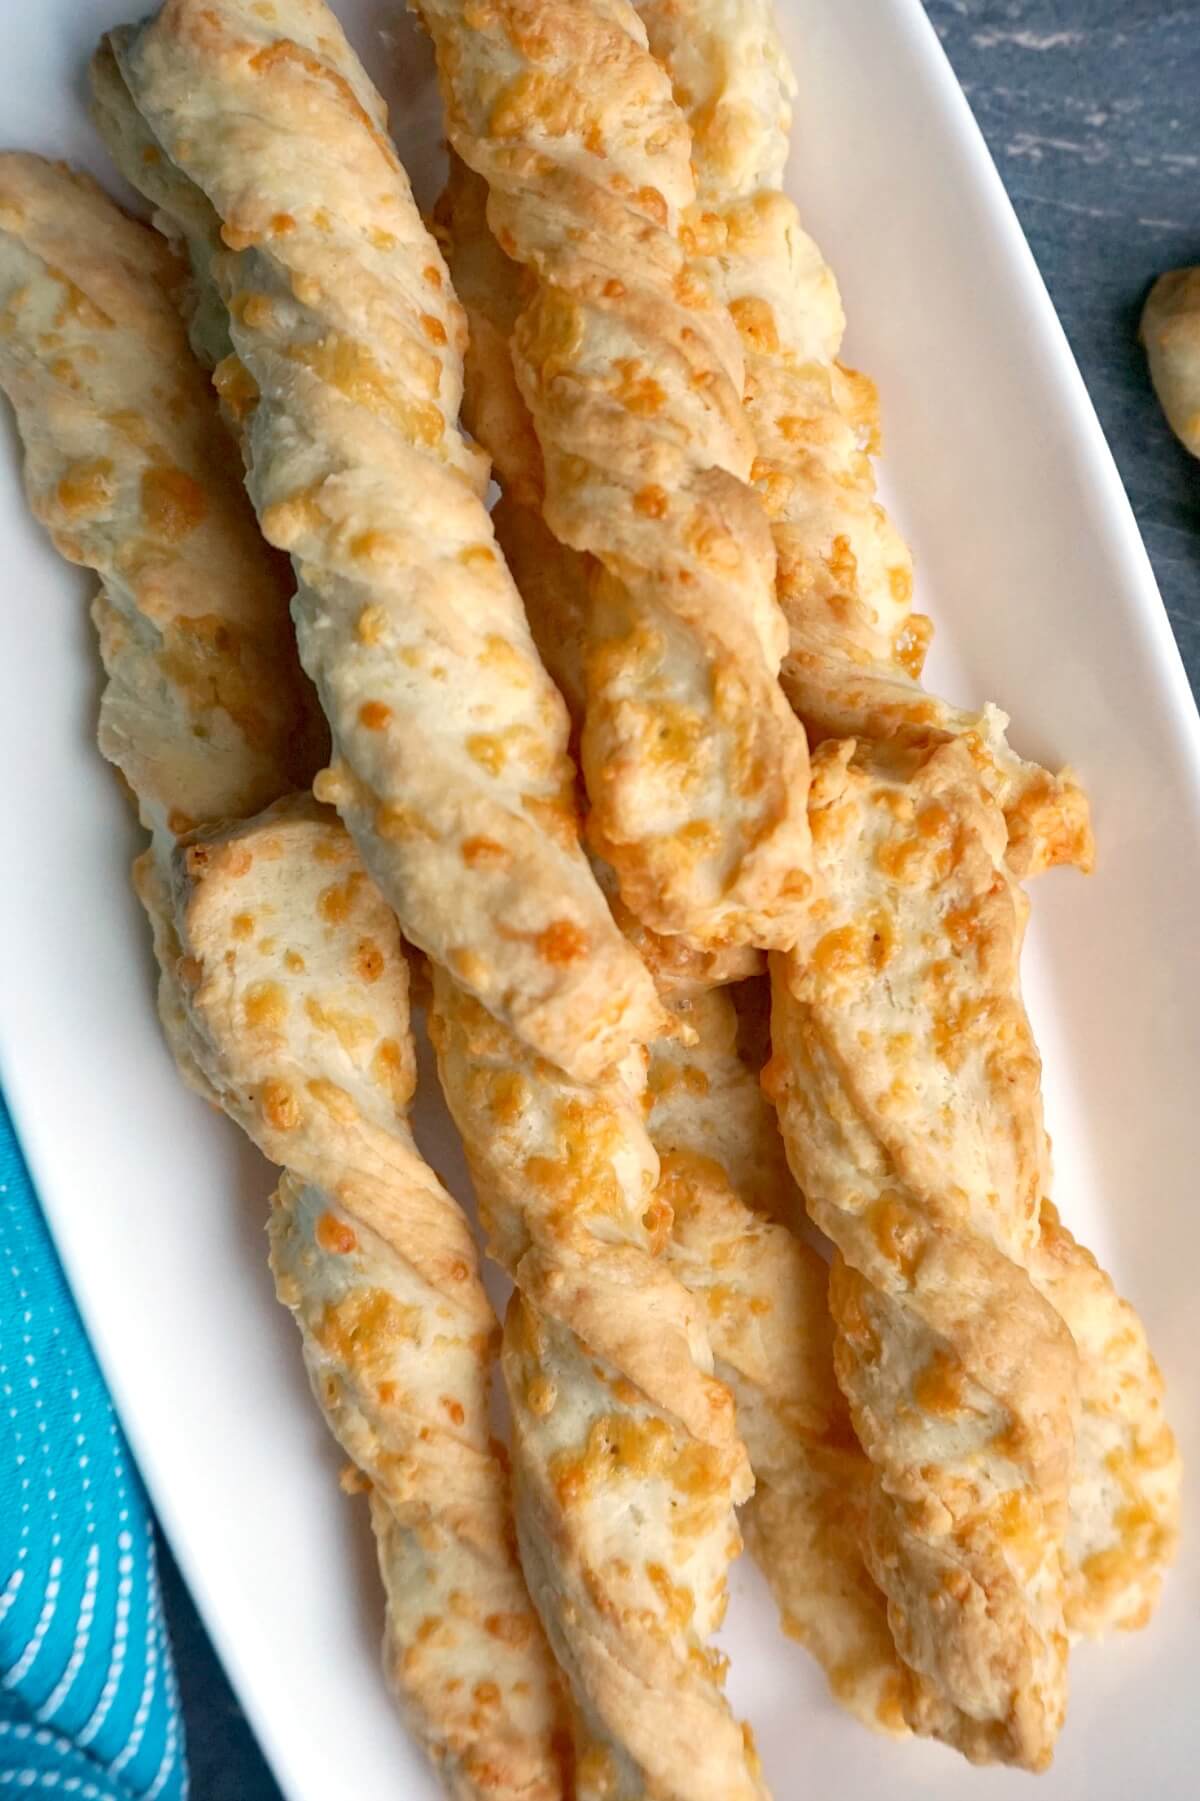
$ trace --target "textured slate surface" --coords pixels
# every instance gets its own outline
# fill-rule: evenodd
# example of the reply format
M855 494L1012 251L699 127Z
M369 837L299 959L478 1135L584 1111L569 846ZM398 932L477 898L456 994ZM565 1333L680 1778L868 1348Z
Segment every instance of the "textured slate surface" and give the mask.
M1193 112L1200 87L1200 3L1172 7L1161 0L926 0L928 11L971 101L1057 306L1129 492L1193 683L1200 690L1200 466L1177 446L1159 415L1136 339L1137 316L1151 281L1162 269L1200 260L1200 135ZM276 1801L276 1790L226 1683L181 1581L164 1552L164 1583L188 1725L195 1801Z
M1200 261L1200 132L1196 127L1195 99L1200 87L1200 4L1176 6L1150 0L927 0L927 9L975 111L1058 309L1134 506L1194 688L1200 687L1200 467L1168 433L1151 390L1136 332L1140 309L1152 279L1165 268Z

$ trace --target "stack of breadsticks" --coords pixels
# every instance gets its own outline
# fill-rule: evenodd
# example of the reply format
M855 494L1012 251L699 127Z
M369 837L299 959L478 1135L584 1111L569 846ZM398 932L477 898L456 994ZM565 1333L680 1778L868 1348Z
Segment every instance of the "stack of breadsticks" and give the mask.
M1018 992L1025 875L1092 857L1086 805L1075 781L1020 761L994 708L973 717L925 692L908 552L874 498L872 384L840 364L837 287L781 190L792 80L764 0L418 0L435 46L454 163L434 239L416 209L378 97L323 0L169 0L153 19L108 34L92 65L95 118L122 173L147 196L162 236L121 216L92 184L29 156L0 159L0 380L16 407L31 502L65 555L101 576L102 747L124 772L152 841L137 870L161 969L161 1011L180 1069L283 1169L269 1228L277 1291L296 1318L315 1395L369 1501L388 1601L388 1668L407 1717L455 1796L747 1799L768 1793L751 1735L725 1703L717 1631L742 1533L839 1700L868 1723L937 1736L972 1758L1044 1767L1063 1719L1070 1637L1147 1619L1175 1540L1179 1466L1141 1324L1050 1206L1038 1059ZM403 936L429 960L438 1070L471 1164L488 1249L515 1284L500 1358L512 1421L512 1482L487 1433L487 1389L497 1339L466 1220L417 1152L405 1121L415 1078ZM832 1271L799 1229L805 1212L833 1246ZM492 466L504 492L493 519L482 501Z

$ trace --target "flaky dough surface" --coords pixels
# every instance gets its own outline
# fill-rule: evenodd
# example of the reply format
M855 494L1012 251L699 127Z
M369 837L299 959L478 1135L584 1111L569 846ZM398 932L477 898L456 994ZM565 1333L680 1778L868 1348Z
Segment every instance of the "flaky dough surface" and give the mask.
M1008 818L1010 862L1020 876L1066 861L1090 868L1093 846L1086 799L1070 771L1055 776L1017 757L1006 740L1006 717L993 707L972 715L923 691L918 681L932 626L912 609L912 565L909 550L876 497L872 456L881 445L874 383L838 360L845 321L836 280L782 188L795 83L778 34L772 0L640 0L639 12L691 126L697 193L683 227L683 240L736 321L745 360L747 411L757 446L752 476L770 517L778 564L778 596L789 630L782 677L787 694L814 736L904 739L921 745L963 736Z
M299 1325L313 1394L369 1494L386 1595L389 1674L410 1725L454 1797L560 1801L572 1745L555 1670L514 1554L507 1479L490 1437L489 1382L496 1346L496 1321L479 1279L475 1247L462 1212L417 1151L405 1118L415 1085L406 963L396 923L336 817L305 797L286 801L248 823L196 837L176 853L169 906L176 950L163 973L176 988L186 1071L284 1172L269 1221L276 1291Z
M205 820L253 812L311 777L322 751L314 706L296 662L288 618L286 569L261 541L241 485L238 457L221 429L206 378L191 359L176 304L184 272L158 235L126 216L90 178L32 155L9 151L0 156L0 379L17 412L29 503L64 557L95 570L102 584L92 609L107 677L100 713L100 747L130 783L146 826L166 835Z
M512 323L515 378L541 445L545 520L562 543L597 560L588 608L582 748L595 847L616 870L625 902L648 926L706 941L788 944L806 895L805 738L788 714L776 677L786 632L774 598L774 555L762 508L746 483L753 449L741 401L743 369L735 332L682 252L676 229L692 194L687 129L631 6L575 0L519 0L488 8L425 0L419 9L435 39L451 144L489 185L488 215L501 248L534 275L531 293Z
M906 1730L902 1702L908 1678L892 1644L883 1596L864 1566L863 1549L871 1467L858 1444L835 1376L827 1264L787 1227L802 1206L790 1180L777 1125L754 1068L738 1051L738 1013L729 993L694 991L677 995L672 1009L690 1032L655 1044L649 1069L647 1128L662 1165L659 1194L674 1216L665 1256L683 1284L705 1308L717 1374L729 1383L755 1479L755 1492L739 1514L745 1537L772 1590L785 1630L801 1641L821 1665L839 1702L866 1724L896 1733Z
M740 1546L734 1510L752 1486L729 1391L714 1375L704 1314L662 1256L671 1217L655 1196L660 1168L643 1120L641 1063L633 1059L600 1084L575 1084L524 1053L483 1009L435 969L431 1027L447 1102L464 1141L490 1249L518 1286L505 1326L503 1365L512 1416L518 1527L525 1571L554 1648L595 1741L588 1780L621 1800L652 1794L678 1801L760 1801L765 1792L755 1759L721 1692L723 1662L707 1642L724 1614L726 1569Z
M838 1375L876 1476L867 1540L868 1566L886 1594L896 1647L919 1680L905 1702L911 1725L949 1740L972 1758L1045 1766L1065 1711L1067 1646L1063 1557L1078 1406L1078 1354L1066 1325L1030 1279L1047 1172L1037 1057L1017 986L1025 901L1004 864L1005 824L962 743L919 754L866 752L829 742L814 761L813 830L825 889L809 942L774 966L773 1059L768 1073L792 1167L813 1219L838 1247L831 1289Z
M338 807L408 935L544 1055L580 1075L596 1074L656 1028L659 1017L649 977L615 928L578 843L565 709L540 664L483 502L487 463L457 430L464 336L462 315L387 135L384 109L329 11L314 0L280 0L268 20L249 0L174 0L115 55L137 110L220 219L223 248L207 265L227 310L235 358L216 371L228 405L243 412L249 488L266 537L291 553L299 584L293 608L301 656L318 689L334 735L335 764L317 790Z

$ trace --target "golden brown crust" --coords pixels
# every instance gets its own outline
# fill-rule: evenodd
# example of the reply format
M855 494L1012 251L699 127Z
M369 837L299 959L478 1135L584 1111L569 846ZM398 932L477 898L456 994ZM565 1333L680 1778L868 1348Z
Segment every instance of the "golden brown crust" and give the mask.
M1147 1623L1158 1600L1164 1573L1174 1556L1178 1540L1182 1471L1178 1448L1164 1411L1164 1385L1136 1310L1120 1297L1092 1254L1063 1227L1051 1202L1042 1200L1039 1239L1029 1269L1036 1286L1066 1322L1078 1347L1080 1368L1080 1414L1070 1496L1070 1521L1066 1544L1066 1623L1073 1634L1096 1637L1111 1629L1136 1629Z
M904 1704L911 1725L949 1740L972 1758L1044 1767L1065 1711L1066 1645L1063 1555L1078 1399L1078 1358L1068 1330L1031 1278L1047 1169L1036 1053L1018 994L1017 965L1026 908L1004 861L1005 825L961 743L920 754L868 752L829 743L814 758L813 831L824 888L806 944L775 964L771 1082L792 1167L813 1218L838 1247L830 1298L838 1328L836 1364L860 1440L876 1469L867 1544L869 1568L887 1595L895 1644L916 1678Z
M248 486L266 536L292 554L300 586L293 606L300 649L332 725L336 762L317 790L338 807L408 934L540 1052L583 1077L598 1073L658 1026L652 982L614 926L578 842L565 710L539 662L481 497L487 464L456 430L464 340L463 318L385 130L384 109L329 11L314 0L279 0L267 16L249 0L173 0L115 54L130 97L179 172L200 189L220 220L224 249L208 266L227 309L237 362L216 372L227 396L244 393Z
M739 1521L773 1591L784 1627L819 1660L839 1701L863 1723L892 1732L906 1731L902 1702L908 1680L891 1639L883 1596L865 1569L863 1551L871 1468L856 1441L835 1375L826 1263L783 1224L803 1207L790 1180L778 1127L753 1068L738 1054L738 1012L729 993L693 993L677 998L672 1009L686 1030L655 1045L649 1069L647 1128L662 1163L659 1195L674 1215L666 1256L683 1285L705 1307L717 1374L729 1383L756 1481Z
M182 270L158 235L126 216L90 178L28 154L0 155L0 381L14 405L25 454L24 476L30 504L65 557L94 569L103 583L93 607L108 682L101 702L100 744L135 793L144 824L166 835L210 819L253 812L312 775L322 753L316 711L295 659L287 608L286 568L262 543L241 486L239 459L220 426L207 382L192 360L176 307Z
M101 743L126 774L156 843L135 865L135 884L153 925L163 1025L182 1074L286 1169L271 1220L272 1261L279 1293L299 1322L315 1397L370 1493L388 1604L389 1667L408 1720L459 1801L560 1801L571 1789L571 1737L557 1676L516 1561L507 1478L489 1442L489 1382L497 1336L465 1220L414 1148L405 1119L414 1079L406 966L394 918L368 879L344 830L306 798L285 801L248 823L190 839L170 880L171 841L198 820L251 808L307 775L304 694L275 562L257 535L208 383L192 361L175 305L182 272L159 237L122 215L90 181L33 157L0 157L0 281L10 330L0 335L0 372L19 410L32 501L68 556L97 568L106 584L96 612L109 676Z
M594 844L616 870L628 907L653 929L708 941L789 943L807 894L804 736L788 717L776 679L784 632L773 594L773 556L762 510L745 484L752 449L741 403L742 366L730 324L686 263L674 229L691 193L686 130L630 6L561 0L510 0L480 9L452 0L423 0L420 10L435 39L452 144L490 187L488 214L501 248L537 278L512 327L515 379L532 416L544 459L544 517L558 539L601 564L590 597L583 752ZM483 301L483 354L498 358L505 307Z
M503 1364L513 1420L518 1529L529 1586L595 1743L597 1792L710 1801L748 1801L763 1794L758 1769L720 1691L721 1662L706 1643L723 1613L726 1569L739 1544L733 1509L750 1485L729 1391L714 1377L703 1315L661 1256L671 1217L657 1197L658 1162L643 1124L640 1061L632 1060L600 1084L576 1085L527 1053L481 1008L435 969L431 1029L447 1100L466 1147L489 1245L520 1291L506 1321ZM698 1767L690 1749L699 1743L706 1753Z
M781 189L795 83L776 29L772 0L638 0L652 49L667 70L691 128L697 195L682 234L738 325L746 367L746 406L758 449L752 476L771 520L778 565L777 593L790 630L781 680L813 738L857 736L928 744L968 736L984 777L1008 815L1012 866L1021 877L1065 861L1090 869L1094 853L1086 799L1070 770L1055 776L1018 758L1007 744L1004 718L994 708L973 716L926 693L918 682L931 622L912 612L912 564L908 549L876 499L872 456L880 447L874 384L838 361L844 321L836 280Z
M589 628L589 586L596 564L554 537L540 514L543 480L540 448L514 377L509 339L527 274L499 249L486 221L486 184L452 154L450 178L437 209L452 276L468 316L471 338L465 369L464 418L492 455L504 492L492 514L498 539L521 593L539 654L567 703L577 744L587 711L585 668ZM619 926L650 971L661 994L740 981L764 967L763 953L752 945L702 943L689 936L658 933L640 919L622 899L616 872L597 858L597 874Z
M982 781L1006 810L1008 868L1019 877L1064 861L1087 866L1092 852L1086 802L1069 775L1054 777L1013 757L993 708L975 720L919 693L916 680L923 630L912 635L908 554L874 501L869 453L879 448L873 389L835 360L842 327L837 287L779 189L786 152L792 82L767 0L645 0L639 9L693 127L699 198L693 229L711 253L716 286L735 306L747 359L750 414L759 437L759 477L772 512L783 602L792 632L789 691L821 734L866 734L915 744L960 735ZM1066 1548L1068 1627L1096 1632L1116 1620L1146 1618L1174 1544L1179 1475L1174 1443L1162 1417L1162 1386L1139 1321L1044 1201L1042 1235L1028 1268L1035 1285L1065 1319L1079 1349L1082 1406Z
M329 1425L368 1487L388 1605L388 1669L410 1726L437 1766L449 1793L468 1801L559 1801L567 1791L570 1736L554 1669L515 1558L507 1479L490 1439L489 1390L497 1334L466 1219L416 1150L405 1118L415 1082L406 964L396 924L338 821L306 797L286 801L246 824L196 836L176 852L169 917L159 935L165 985L173 995L181 1069L284 1170L269 1225L277 1293L299 1324L312 1390Z

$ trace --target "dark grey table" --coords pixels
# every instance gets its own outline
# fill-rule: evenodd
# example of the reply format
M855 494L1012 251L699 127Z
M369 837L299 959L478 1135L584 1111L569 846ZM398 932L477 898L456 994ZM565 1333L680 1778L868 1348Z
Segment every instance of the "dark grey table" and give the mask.
M1137 317L1149 283L1161 269L1200 260L1200 135L1191 110L1200 91L1200 0L1174 7L1157 0L925 0L983 129L1063 321L1129 492L1195 689L1200 683L1200 468L1174 443L1158 414L1135 337ZM163 1573L189 1738L195 1801L276 1801L276 1788L224 1678L181 1580L163 1548Z

